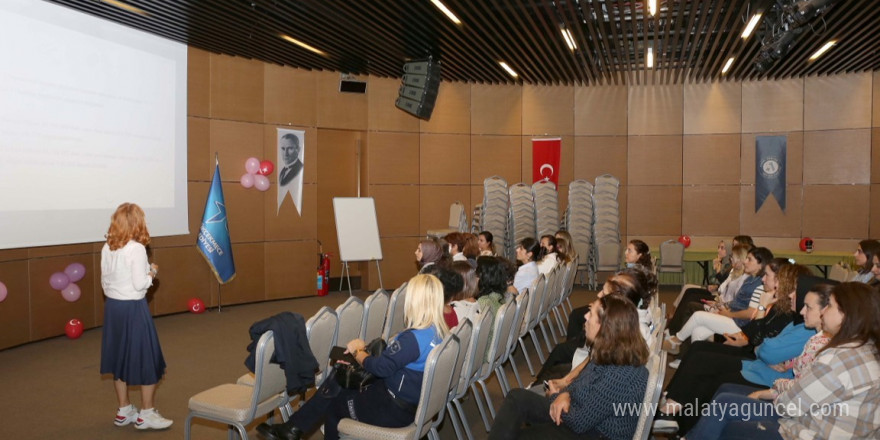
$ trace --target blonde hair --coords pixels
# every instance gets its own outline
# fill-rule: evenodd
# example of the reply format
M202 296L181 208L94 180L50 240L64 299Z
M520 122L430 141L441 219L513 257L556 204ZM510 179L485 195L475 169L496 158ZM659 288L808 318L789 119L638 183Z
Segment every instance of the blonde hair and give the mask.
M126 245L129 241L133 240L140 243L145 246L149 245L150 241L150 236L146 226L144 211L137 204L129 203L122 203L117 209L111 217L111 224L105 237L110 250L116 250L121 248Z
M405 292L404 314L407 328L424 329L434 325L440 337L444 337L450 332L443 317L444 298L443 287L438 278L432 275L420 274L410 279L407 284Z
M744 273L744 266L741 264L739 268L737 268L733 260L735 256L740 263L744 263L748 255L749 249L748 245L736 244L731 251L731 263L732 267L730 276L737 278Z

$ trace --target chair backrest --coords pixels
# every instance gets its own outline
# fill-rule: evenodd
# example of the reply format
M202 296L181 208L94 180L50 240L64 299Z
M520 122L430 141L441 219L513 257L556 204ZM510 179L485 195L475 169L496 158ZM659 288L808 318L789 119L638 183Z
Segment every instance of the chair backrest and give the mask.
M546 292L546 288L547 282L546 277L542 274L539 278L533 289L529 289L530 294L528 303L522 325L519 329L519 333L517 337L524 337L527 332L536 326L539 320L540 307L543 296Z
M598 253L597 266L597 270L617 270L620 265L620 243L616 242L607 242L598 244L597 249Z
M499 363L506 350L507 339L510 334L516 313L516 305L514 301L503 303L495 315L493 337L488 346L488 359L490 370Z
M684 249L684 245L676 240L668 240L660 244L660 262L659 271L661 272L669 270L680 271L683 263Z
M458 377L458 385L454 397L459 398L463 397L467 392L469 386L474 382L483 362L483 356L488 347L489 341L489 335L493 325L493 319L489 313L479 313L474 316L473 328L470 343L465 353L465 358L461 373Z
M530 301L530 293L527 291L520 294L516 297L516 310L512 325L511 326L507 336L506 350L503 357L504 361L508 358L516 346L516 344L520 335L519 329L523 327L525 317L526 317L528 305Z
M458 359L455 366L450 386L448 399L450 400L456 395L460 382L459 378L461 377L465 362L467 357L467 353L471 346L471 340L473 336L474 327L470 319L466 318L456 326L453 332L458 338L460 344Z
M389 303L389 294L383 289L378 289L366 299L364 306L364 311L360 337L364 341L369 342L381 336Z
M283 370L276 364L269 363L275 351L274 335L273 331L269 330L262 334L257 344L255 356L255 380L248 420L252 420L256 415L257 408L260 403L286 390L286 377Z
M337 345L347 344L349 341L360 338L360 334L363 326L364 310L364 302L359 298L351 296L335 310L339 320L339 328L337 336Z
M404 315L405 297L407 282L404 282L401 286L392 293L390 299L383 330L382 336L387 342L393 336L405 329L405 319Z
M649 408L656 408L662 394L662 390L666 368L665 368L667 356L666 351L662 351L658 354L652 354L649 358L647 366L649 373L646 390L640 410L640 416L636 431L633 440L647 440L651 433L651 429L655 413L646 409Z
M547 315L557 294L556 289L558 285L558 278L559 272L556 270L552 270L548 276L544 293L541 299L541 303L540 307L538 320L540 321L544 319Z
M339 325L338 316L334 310L326 306L324 306L313 316L307 321L306 326L307 338L313 355L318 362L319 368L319 372L316 378L316 384L320 382L328 365L331 348L336 345Z
M442 417L447 401L450 383L453 377L454 368L459 354L460 346L457 336L450 333L441 343L432 350L426 361L421 393L414 421L416 432L415 438L421 438L426 435L432 425L432 420L436 417Z

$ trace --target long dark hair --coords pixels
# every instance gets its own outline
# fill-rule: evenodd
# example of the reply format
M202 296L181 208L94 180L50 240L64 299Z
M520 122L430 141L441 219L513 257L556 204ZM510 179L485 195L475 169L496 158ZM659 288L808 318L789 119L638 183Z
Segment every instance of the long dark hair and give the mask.
M866 263L858 270L859 274L864 274L870 272L873 266L873 261L874 257L880 254L880 243L876 240L867 239L859 242L859 246L866 258Z
M749 252L761 266L760 272L754 275L757 277L762 277L764 274L764 268L770 263L773 258L772 252L768 249L764 247L754 247Z
M629 300L618 294L611 294L598 299L599 307L593 309L593 319L600 319L600 329L591 345L591 361L599 365L640 366L646 364L649 354L647 346L641 333L639 320L635 305Z
M653 265L651 256L650 249L646 243L641 240L636 239L629 241L629 244L632 244L637 253L641 255L635 263L643 266L649 270L653 270Z
M476 275L479 279L478 284L478 293L477 298L493 293L497 293L502 294L506 291L508 274L506 265L499 258L490 256L482 256L477 259Z
M542 253L543 249L538 242L538 241L533 238L528 237L521 240L519 244L526 252L527 257L529 252L533 255L529 261L538 261L538 255Z
M856 282L846 282L835 286L831 295L835 300L844 318L840 329L819 352L851 343L856 343L858 347L869 343L874 345L878 353L880 353L880 308L880 299L876 290L865 284Z
M548 239L550 245L554 251L549 251L540 243L540 252L537 258L538 261L542 260L547 255L552 252L556 252L556 240L555 236L551 235L543 235L540 240Z

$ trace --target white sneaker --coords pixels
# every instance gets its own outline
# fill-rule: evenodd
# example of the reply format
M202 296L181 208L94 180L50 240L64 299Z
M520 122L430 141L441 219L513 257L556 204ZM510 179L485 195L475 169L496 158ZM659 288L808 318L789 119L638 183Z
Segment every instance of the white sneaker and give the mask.
M681 360L679 359L678 359L671 361L668 365L669 367L673 369L677 369L679 367Z
M137 408L130 404L126 407L118 409L114 422L115 426L125 426L136 421L138 416L138 412Z
M135 426L136 428L141 430L148 429L166 429L172 425L173 421L163 417L154 409L146 409L141 411L138 416Z

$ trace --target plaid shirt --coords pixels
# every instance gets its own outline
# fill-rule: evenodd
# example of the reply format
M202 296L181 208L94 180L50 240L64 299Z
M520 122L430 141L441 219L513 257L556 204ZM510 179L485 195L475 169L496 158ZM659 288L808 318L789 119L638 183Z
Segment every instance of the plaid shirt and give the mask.
M779 432L784 439L833 439L880 438L880 362L877 350L872 342L858 347L849 344L823 351L803 374L787 391L779 395L776 400L777 411L782 415Z

